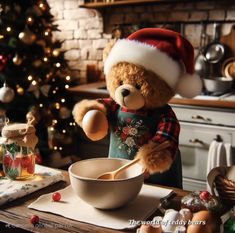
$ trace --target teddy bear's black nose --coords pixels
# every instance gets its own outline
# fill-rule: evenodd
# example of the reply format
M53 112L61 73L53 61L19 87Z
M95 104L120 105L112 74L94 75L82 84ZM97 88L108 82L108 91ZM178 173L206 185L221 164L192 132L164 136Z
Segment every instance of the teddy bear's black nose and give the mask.
M122 96L125 97L129 95L130 93L131 92L127 89L122 89L121 92Z

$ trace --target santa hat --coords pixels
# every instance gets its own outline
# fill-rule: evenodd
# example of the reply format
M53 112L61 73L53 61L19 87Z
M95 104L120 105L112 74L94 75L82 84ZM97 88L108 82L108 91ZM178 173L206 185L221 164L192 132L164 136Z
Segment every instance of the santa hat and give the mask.
M190 42L183 37L178 33L170 30L157 28L144 28L133 33L126 39L118 40L111 50L104 64L104 73L107 74L113 66L120 62L127 62L142 66L142 67L153 72L163 79L175 92L185 97L192 98L201 92L202 86L201 79L194 72L194 50Z

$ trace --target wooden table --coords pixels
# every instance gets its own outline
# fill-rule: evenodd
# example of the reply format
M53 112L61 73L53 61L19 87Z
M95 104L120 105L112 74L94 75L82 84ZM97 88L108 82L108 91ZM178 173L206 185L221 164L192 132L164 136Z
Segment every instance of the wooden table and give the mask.
M0 232L6 233L10 233L14 232L17 233L36 232L45 233L65 233L69 232L76 233L86 233L90 232L95 233L111 233L132 232L136 232L135 230L129 231L120 231L99 227L92 225L72 220L56 215L49 213L29 209L26 207L40 196L40 195L56 191L64 188L70 184L69 180L68 171L62 171L65 177L65 181L62 181L35 192L24 197L16 200L10 203L4 205L0 207ZM172 188L178 195L172 200L167 208L172 208L179 209L181 197L187 194L189 192L178 189ZM35 227L29 222L31 215L38 215L40 218L40 223L39 227Z

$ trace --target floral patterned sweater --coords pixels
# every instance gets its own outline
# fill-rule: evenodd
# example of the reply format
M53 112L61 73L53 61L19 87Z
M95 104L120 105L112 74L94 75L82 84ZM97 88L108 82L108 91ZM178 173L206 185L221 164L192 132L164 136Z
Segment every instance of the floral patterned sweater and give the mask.
M110 98L105 99L99 99L99 102L103 103L107 110L107 116L109 121L111 138L110 139L109 157L115 157L129 159L133 159L135 156L138 150L142 145L147 143L149 140L153 140L154 142L161 143L167 140L172 141L171 146L169 149L174 156L178 148L178 137L180 129L179 123L173 111L169 105L151 110L143 110L143 109L135 111L127 109L118 105L114 100Z

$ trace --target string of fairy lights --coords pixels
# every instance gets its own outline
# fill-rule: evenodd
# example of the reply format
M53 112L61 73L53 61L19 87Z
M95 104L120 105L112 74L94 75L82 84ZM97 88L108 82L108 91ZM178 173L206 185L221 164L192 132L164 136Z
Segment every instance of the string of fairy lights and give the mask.
M25 22L25 28L19 32L15 27L14 22L5 25L0 31L0 43L8 40L8 45L11 38L13 44L18 39L24 46L34 46L35 44L43 49L43 53L38 56L35 55L35 59L31 61L34 69L29 69L29 72L26 74L24 82L20 83L18 79L16 82L15 87L6 80L0 90L4 88L12 89L11 96L7 100L0 96L0 102L8 104L16 97L14 92L20 96L24 96L28 92L32 92L37 101L34 106L40 109L49 108L51 111L51 120L48 126L49 136L55 132L67 136L68 131L75 127L75 123L71 116L71 111L68 107L69 101L68 102L65 92L69 89L72 80L66 67L66 62L63 58L63 53L61 49L61 45L53 41L52 34L56 29L52 22L52 18L49 12L50 8L47 2L40 0L31 5L25 15L24 24ZM14 54L6 55L0 53L0 73L3 72L6 66L11 63L18 67L24 66L27 62L28 57L22 54L22 49L21 52L15 52ZM53 150L63 151L63 147L61 143L57 144L55 140L50 146ZM2 12L11 10L10 6L6 8L7 2L5 0L5 8L3 8L3 3L0 3L0 17ZM19 13L22 11L21 7L15 0L14 10ZM32 112L31 113L36 119L39 118L38 111ZM59 124L61 120L68 120L67 123L63 122L63 127ZM49 104L47 98L52 100ZM5 89L1 91L5 94ZM48 20L44 18L45 14ZM15 41L13 39L14 35L15 35ZM45 71L42 69L46 67Z

